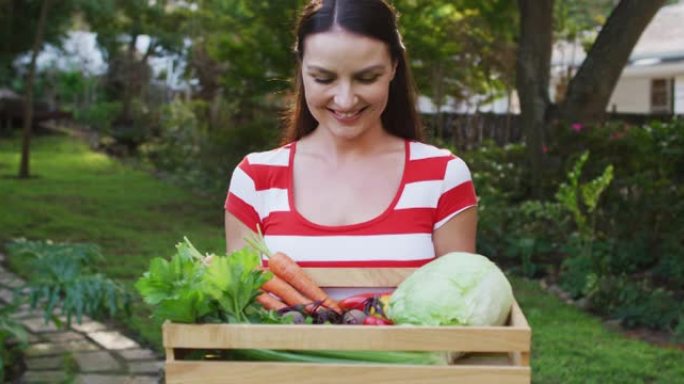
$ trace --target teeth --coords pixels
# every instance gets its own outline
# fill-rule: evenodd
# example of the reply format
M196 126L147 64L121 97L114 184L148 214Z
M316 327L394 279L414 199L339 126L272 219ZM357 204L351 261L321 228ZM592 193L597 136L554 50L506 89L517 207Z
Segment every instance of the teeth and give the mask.
M337 115L343 118L348 118L356 115L359 112L351 112L345 113L335 112Z

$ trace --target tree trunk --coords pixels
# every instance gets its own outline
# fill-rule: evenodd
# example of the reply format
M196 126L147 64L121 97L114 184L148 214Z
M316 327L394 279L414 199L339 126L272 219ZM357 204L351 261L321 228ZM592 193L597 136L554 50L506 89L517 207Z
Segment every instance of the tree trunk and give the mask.
M135 68L135 60L136 46L139 35L135 32L131 37L128 46L123 67L123 94L121 120L125 125L129 125L133 119L132 114L133 83L133 79Z
M530 164L533 195L537 192L541 182L541 174L544 154L543 150L545 139L546 111L550 104L548 88L553 34L553 18L554 0L517 0L520 12L520 35L518 47L516 88L519 94L521 110L521 121Z
M600 120L605 113L609 100L624 67L627 63L633 49L645 29L666 0L621 0L612 12L599 34L578 72L569 83L567 93L559 109L560 117L566 121L588 123Z
M40 16L36 32L28 74L27 82L25 87L23 132L22 149L19 173L18 178L26 178L30 177L30 145L32 133L33 117L33 89L35 77L37 56L41 50L43 42L43 38L47 17L52 0L43 0Z

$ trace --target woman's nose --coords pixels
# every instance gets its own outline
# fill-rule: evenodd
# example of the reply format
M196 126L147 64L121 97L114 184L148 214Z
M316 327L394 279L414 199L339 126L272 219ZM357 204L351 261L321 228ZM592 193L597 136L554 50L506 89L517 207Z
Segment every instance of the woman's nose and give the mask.
M340 82L335 90L334 101L337 107L341 109L351 109L357 102L357 98L354 92L353 86L348 82Z

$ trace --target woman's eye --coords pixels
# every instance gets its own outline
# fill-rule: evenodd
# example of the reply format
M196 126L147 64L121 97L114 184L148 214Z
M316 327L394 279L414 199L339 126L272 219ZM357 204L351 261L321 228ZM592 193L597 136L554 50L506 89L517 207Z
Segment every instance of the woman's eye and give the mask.
M375 75L373 76L366 76L358 78L359 81L367 84L375 82L378 78L380 76L375 76Z
M329 78L318 78L314 77L314 81L321 84L330 84L335 79Z

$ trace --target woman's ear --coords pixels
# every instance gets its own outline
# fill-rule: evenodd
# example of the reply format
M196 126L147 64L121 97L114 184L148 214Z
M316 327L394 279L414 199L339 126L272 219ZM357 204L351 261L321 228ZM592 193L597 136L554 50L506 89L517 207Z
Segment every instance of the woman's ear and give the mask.
M392 74L391 78L393 81L395 77L398 64L398 60L394 60L393 63L392 70Z

